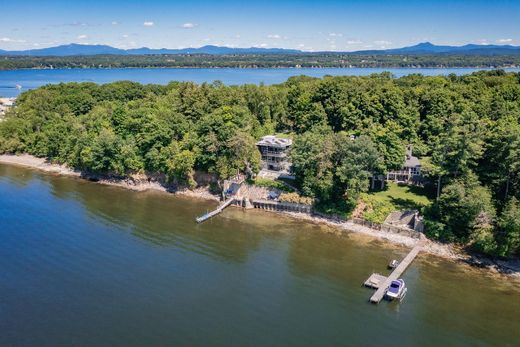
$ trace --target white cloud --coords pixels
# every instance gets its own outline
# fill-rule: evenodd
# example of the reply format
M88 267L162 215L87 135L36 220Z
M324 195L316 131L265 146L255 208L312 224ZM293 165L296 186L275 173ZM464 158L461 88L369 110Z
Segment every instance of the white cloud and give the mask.
M509 43L513 41L511 38L501 38L503 39L498 39L497 42L500 43Z
M254 47L259 48L263 48L268 47L268 44L266 43L262 43L260 44L254 45Z
M342 37L343 35L342 33L338 33L333 32L329 33L329 36L334 37Z
M490 44L488 40L484 38L480 38L482 39L478 39L475 41L479 44L484 45L488 45ZM462 45L466 43L465 42L461 42L458 44Z
M391 41L383 40L377 40L373 42L375 43L373 44L384 46L391 45L392 43Z
M356 40L347 40L346 43L348 45L353 45L360 44L364 43L360 40L354 39Z
M87 35L83 34L78 36L77 35L77 39L83 40L81 39L86 39L89 37Z
M123 34L122 36L123 38L127 38L130 36L127 34Z
M120 24L116 21L112 21L111 24L113 25L117 25Z
M181 25L182 28L187 29L192 29L196 27L197 25L198 24L191 23L187 22L189 23L185 23Z
M281 37L280 35L276 34L269 34L267 37L271 39L280 39Z
M305 46L305 44L301 43L297 46L300 48L306 47Z
M0 42L13 43L25 43L26 41L27 40L13 39L6 37L2 37L1 39L0 37Z
M154 22L152 21L146 21L142 24L147 27L151 27L154 26Z

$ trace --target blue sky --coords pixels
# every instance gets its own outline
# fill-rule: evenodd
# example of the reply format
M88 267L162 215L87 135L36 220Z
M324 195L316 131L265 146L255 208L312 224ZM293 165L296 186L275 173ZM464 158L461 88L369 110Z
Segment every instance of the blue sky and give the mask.
M427 41L437 44L461 45L467 43L520 45L520 1L489 0L461 1L404 1L400 0L376 1L334 1L330 0L314 1L225 1L176 1L92 0L88 1L0 0L0 49L14 50L46 47L69 43L106 44L122 48L142 47L163 48L197 47L209 44L236 47L273 47L296 48L309 51L324 50L345 51L399 47Z

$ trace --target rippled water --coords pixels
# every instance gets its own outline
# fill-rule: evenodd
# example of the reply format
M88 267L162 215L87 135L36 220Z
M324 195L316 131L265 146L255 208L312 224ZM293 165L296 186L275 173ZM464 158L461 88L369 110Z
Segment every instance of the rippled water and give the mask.
M138 193L70 178L53 176L11 166L0 165L0 346L71 345L180 345L184 346L237 345L277 346L344 345L360 346L377 344L404 346L476 345L517 346L520 339L520 287L500 278L493 278L483 272L422 255L403 276L409 288L408 295L401 304L383 302L377 306L367 303L372 291L360 285L374 271L385 273L388 260L404 256L407 250L354 234L338 236L328 228L264 212L229 208L221 215L199 226L193 219L216 204L153 192Z
M210 69L187 68L137 68L133 69L29 69L0 71L0 96L7 97L13 97L26 90L36 88L46 84L65 82L84 82L107 83L122 80L130 80L142 83L166 84L171 81L192 81L197 83L210 82L218 80L230 85L243 84L256 84L263 83L267 84L282 83L292 76L303 75L315 77L322 77L326 75L336 76L340 75L361 76L388 71L398 77L411 74L422 74L428 76L455 74L459 75L471 73L483 69L467 68L313 68L247 69L232 68ZM16 90L16 85L22 85L22 90ZM505 69L509 71L520 71L520 69Z

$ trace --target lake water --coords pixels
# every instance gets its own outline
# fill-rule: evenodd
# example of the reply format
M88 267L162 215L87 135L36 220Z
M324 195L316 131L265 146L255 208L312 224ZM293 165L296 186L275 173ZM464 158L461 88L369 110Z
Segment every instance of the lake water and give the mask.
M471 73L480 69L468 68L423 68L419 69L405 68L314 68L248 69L227 68L217 69L171 68L161 68L155 69L138 68L134 69L35 69L0 71L0 96L5 97L17 96L20 92L15 85L22 85L21 91L36 88L49 83L72 82L84 82L107 83L122 80L130 80L142 83L166 84L171 81L193 81L199 83L219 80L226 84L232 85L243 84L273 84L283 82L292 76L305 75L316 77L322 77L326 75L366 75L388 71L398 77L411 74L418 73L425 75L447 75L453 73L458 75ZM520 69L507 69L507 71L520 71Z
M332 229L257 210L226 209L223 214L198 226L193 218L217 204L154 192L134 192L67 177L60 177L0 164L0 346L59 346L64 345L109 346L119 345L132 346L160 345L179 346L359 346L380 344L392 346L518 346L520 339L520 288L501 278L494 278L481 271L421 254L404 275L409 291L401 304L384 302L377 305L367 303L372 291L360 285L373 271L385 273L389 259L403 257L408 250L356 234L340 235L324 232Z

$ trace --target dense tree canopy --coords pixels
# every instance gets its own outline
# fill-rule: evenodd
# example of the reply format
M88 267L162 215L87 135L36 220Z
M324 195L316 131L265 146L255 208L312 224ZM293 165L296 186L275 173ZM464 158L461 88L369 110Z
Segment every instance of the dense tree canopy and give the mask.
M471 55L437 54L430 55L416 54L399 55L347 53L332 52L322 53L280 54L180 54L121 55L91 55L69 56L3 56L0 60L0 70L27 68L94 68L157 67L197 67L208 68L223 67L246 68L301 67L405 67L411 68L430 67L444 68L449 67L510 67L520 65L520 55Z
M405 145L411 144L425 164L425 174L434 191L438 191L438 200L426 214L432 236L471 244L481 251L505 255L518 254L518 200L520 196L520 74L495 70L462 76L428 77L417 75L395 78L387 73L365 76L312 78L303 76L291 78L283 84L269 86L261 85L226 86L219 82L198 85L190 82L172 82L166 86L141 84L125 81L102 85L90 83L74 83L51 85L23 93L0 124L0 153L29 153L88 172L124 176L134 173L163 174L169 181L192 186L195 170L210 172L223 179L240 172L255 173L259 170L260 157L254 143L259 137L276 132L287 133L295 139L292 154L297 183L305 195L315 197L326 210L344 210L352 207L360 193L368 190L370 177L403 166Z

